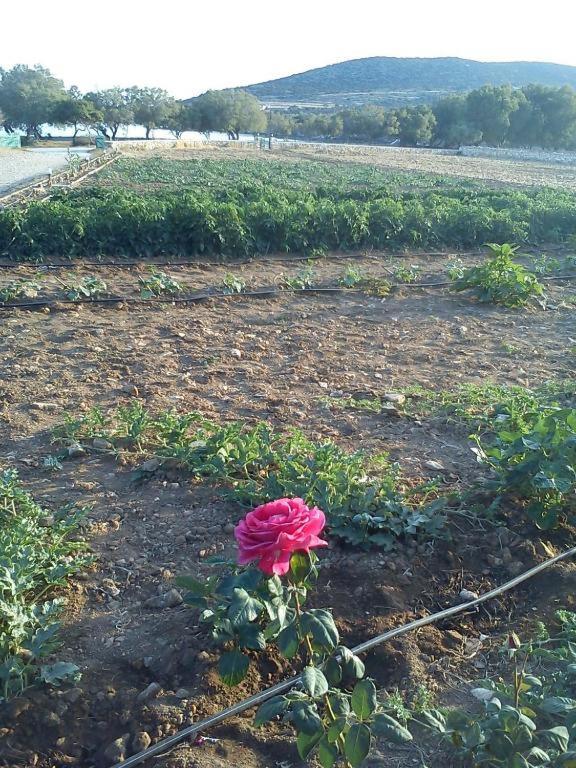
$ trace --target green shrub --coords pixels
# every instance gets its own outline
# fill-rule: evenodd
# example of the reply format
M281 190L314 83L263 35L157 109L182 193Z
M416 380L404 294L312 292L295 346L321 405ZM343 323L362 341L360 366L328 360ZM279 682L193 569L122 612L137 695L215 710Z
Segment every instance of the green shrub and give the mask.
M457 278L451 286L452 290L459 292L469 290L482 302L491 302L509 307L518 307L526 305L530 300L543 297L544 289L535 276L520 264L514 262L513 257L517 248L506 244L502 245L488 244L492 256L484 265L469 268L464 270L462 276Z

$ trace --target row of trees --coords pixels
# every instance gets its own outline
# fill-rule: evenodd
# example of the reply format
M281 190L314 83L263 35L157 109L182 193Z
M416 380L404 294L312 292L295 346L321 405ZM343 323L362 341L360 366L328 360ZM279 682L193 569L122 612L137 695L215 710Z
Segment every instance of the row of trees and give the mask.
M177 101L163 89L134 87L109 89L83 94L74 86L67 91L62 81L54 77L49 70L39 66L31 67L18 65L9 70L0 70L0 123L8 133L23 129L29 137L40 138L43 125L72 126L75 138L80 129L94 128L114 140L122 126L143 125L147 139L154 128L162 128L172 131L178 138L184 131L226 131L230 138L238 138L240 132L262 132L267 126L266 116L259 101L245 91L210 91L186 103Z
M431 106L423 105L400 109L387 109L374 105L328 113L285 112L274 114L272 118L273 130L279 135L334 138L365 141L388 141L396 139L407 145L434 145L447 147L483 143L493 146L543 147L556 149L565 148L576 148L576 92L569 87L552 87L533 84L517 89L507 86L486 86L466 94L449 96Z
M93 128L114 139L122 126L143 125L147 139L154 128L168 129L178 138L186 131L225 132L235 140L241 132L254 133L269 131L278 136L354 140L375 142L396 140L405 145L433 145L451 147L467 144L483 143L494 146L539 146L549 148L576 148L576 92L569 87L530 85L517 89L507 86L486 86L465 94L448 96L431 106L421 105L408 108L390 109L374 105L337 111L265 110L253 94L239 90L210 91L186 102L179 102L161 88L115 88L82 94L75 86L66 91L63 82L41 66L18 65L9 70L0 70L0 122L6 131L25 130L28 136L40 138L43 125L72 126L75 138L80 129Z

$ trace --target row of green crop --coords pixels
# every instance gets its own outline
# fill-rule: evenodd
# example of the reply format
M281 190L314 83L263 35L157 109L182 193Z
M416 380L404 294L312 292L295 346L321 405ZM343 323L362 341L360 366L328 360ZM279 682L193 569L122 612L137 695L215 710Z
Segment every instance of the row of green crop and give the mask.
M257 197L248 195L226 199L206 191L142 194L119 190L82 190L76 193L55 195L50 200L32 203L26 208L0 211L0 254L18 260L31 260L49 256L69 257L111 254L132 256L165 255L220 255L231 258L270 251L303 252L319 249L348 251L366 247L383 248L394 246L448 247L470 247L488 242L524 242L561 241L576 232L576 196L548 190L530 193L508 192L470 194L468 190L378 197L366 200L332 199L309 193L261 188Z

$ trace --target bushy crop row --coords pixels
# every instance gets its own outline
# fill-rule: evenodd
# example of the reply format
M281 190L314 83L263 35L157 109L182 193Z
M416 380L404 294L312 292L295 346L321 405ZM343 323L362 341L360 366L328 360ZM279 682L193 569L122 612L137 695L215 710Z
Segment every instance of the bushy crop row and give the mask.
M162 254L174 256L219 255L230 258L273 251L302 252L318 249L349 251L365 247L384 248L393 246L468 247L488 242L558 241L576 232L576 195L548 190L529 193L509 192L438 191L420 194L408 193L357 200L323 197L314 192L283 191L261 185L257 192L239 194L237 190L213 192L203 190L141 194L130 191L93 189L57 194L47 201L31 203L27 208L0 211L0 254L19 260L33 260L48 256L71 257L111 254L143 257Z

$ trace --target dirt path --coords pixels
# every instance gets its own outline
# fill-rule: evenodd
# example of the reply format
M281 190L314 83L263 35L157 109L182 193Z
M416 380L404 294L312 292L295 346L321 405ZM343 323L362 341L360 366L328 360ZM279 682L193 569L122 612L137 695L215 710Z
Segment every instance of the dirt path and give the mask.
M46 175L51 171L55 171L66 166L67 162L67 154L60 152L44 152L40 153L24 150L15 150L0 149L0 193L4 192L22 185L35 179Z

